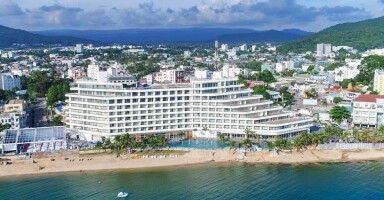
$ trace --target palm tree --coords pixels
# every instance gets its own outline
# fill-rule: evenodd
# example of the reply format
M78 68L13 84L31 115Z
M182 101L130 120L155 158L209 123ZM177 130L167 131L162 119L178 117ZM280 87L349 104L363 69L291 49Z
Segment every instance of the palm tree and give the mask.
M364 130L360 132L359 136L361 141L367 143L371 140L371 135L369 130L368 129L364 129Z
M181 132L178 133L179 138L183 138L180 140L184 140L185 133L181 131Z
M311 139L307 131L303 132L300 136L302 139L303 144L306 146L310 145L311 143Z
M243 145L242 143L243 147L245 147L246 150L251 144L252 146L252 142L249 138L245 138L243 141Z
M207 126L204 125L202 128L203 131L205 132L209 130Z
M223 144L226 142L225 134L223 133L218 133L217 136L220 143Z
M345 140L346 143L349 143L349 139L350 135L348 132L349 131L344 131L342 134L341 138L344 140Z
M270 150L274 149L275 145L274 142L268 141L267 144L269 150Z
M114 138L114 142L113 143L115 147L116 147L119 151L122 145L121 144L121 136L120 135L116 135Z
M236 145L236 141L232 140L230 140L229 145L230 145L230 149L233 149L231 148L235 149Z
M130 143L131 142L131 138L129 134L130 133L127 133L121 136L121 149L125 149Z
M245 136L245 138L249 138L249 136L254 136L255 132L255 131L252 130L247 128L247 129L244 130Z
M167 147L168 145L168 141L166 137L165 138L165 134L164 136L163 134L159 136L158 139L158 143L160 147Z
M353 129L352 131L352 135L354 139L355 143L357 141L361 141L359 139L359 136L360 134L358 129Z
M111 147L111 143L112 145L110 138L108 138L104 141L103 145L102 145L106 152L107 147Z
M293 142L293 146L295 147L297 151L301 150L304 145L303 144L302 138L300 137L296 137Z

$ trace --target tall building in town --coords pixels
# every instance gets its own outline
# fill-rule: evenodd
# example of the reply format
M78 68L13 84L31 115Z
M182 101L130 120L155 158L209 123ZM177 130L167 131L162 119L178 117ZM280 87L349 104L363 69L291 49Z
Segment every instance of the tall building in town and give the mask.
M320 57L330 56L332 53L332 45L330 44L317 44L317 56Z
M82 44L76 44L76 45L75 49L76 53L83 53L84 51L84 45Z
M224 52L228 51L229 47L228 48L228 44L221 44L221 46L220 51Z
M124 84L118 83L77 80L71 89L73 92L66 95L68 99L68 108L67 125L78 130L84 134L88 140L93 140L127 133L139 135L167 133L185 131L191 132L196 137L216 137L218 132L237 137L244 136L244 129L250 129L256 131L256 133L265 137L272 137L276 136L291 137L308 130L312 123L312 119L295 117L292 112L284 111L282 107L273 105L272 101L262 99L262 95L252 95L252 89L243 88L243 85L238 83L238 77L223 78L220 72L213 72L212 78L191 78L190 83L174 84L163 84L147 86L128 87Z
M380 95L384 95L384 70L375 69L377 70L375 70L374 79L374 90L378 92Z
M20 90L21 86L20 77L16 75L13 75L9 73L0 73L0 89L5 90L11 90L15 88L19 88Z

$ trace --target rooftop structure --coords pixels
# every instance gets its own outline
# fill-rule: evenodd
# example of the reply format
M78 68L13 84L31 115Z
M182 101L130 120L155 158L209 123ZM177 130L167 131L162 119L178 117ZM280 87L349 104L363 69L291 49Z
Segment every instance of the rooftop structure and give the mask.
M56 151L68 148L67 147L66 140L66 135L65 128L61 126L53 127L29 128L13 130L5 130L2 142L0 144L2 154L9 152L21 153L26 152L35 152Z

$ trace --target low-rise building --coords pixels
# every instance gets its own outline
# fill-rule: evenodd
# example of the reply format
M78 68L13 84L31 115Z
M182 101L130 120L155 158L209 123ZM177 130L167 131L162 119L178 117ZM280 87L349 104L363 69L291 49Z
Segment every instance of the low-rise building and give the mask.
M14 100L10 100L5 104L4 109L4 113L21 112L25 111L25 105L24 100L18 99L12 99Z
M384 95L365 95L365 94L359 96L353 100L353 114L352 112L353 122L354 126L363 127L378 127L382 125L384 125Z

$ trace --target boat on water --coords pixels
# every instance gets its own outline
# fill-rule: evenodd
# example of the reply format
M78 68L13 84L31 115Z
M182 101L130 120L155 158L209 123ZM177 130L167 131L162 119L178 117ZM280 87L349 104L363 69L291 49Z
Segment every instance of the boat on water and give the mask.
M117 195L118 198L123 198L128 197L129 193L128 195L128 192L119 192Z

